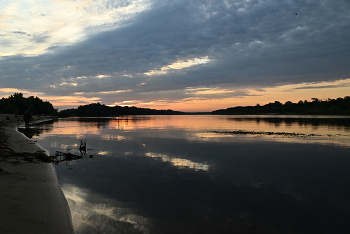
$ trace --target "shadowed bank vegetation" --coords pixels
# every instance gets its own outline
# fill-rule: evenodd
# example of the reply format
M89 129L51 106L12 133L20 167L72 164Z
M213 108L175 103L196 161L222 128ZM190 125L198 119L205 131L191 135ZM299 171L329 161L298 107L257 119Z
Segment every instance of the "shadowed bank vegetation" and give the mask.
M56 115L57 111L50 102L46 101L44 101L38 97L30 96L26 98L27 97L24 97L22 93L14 93L14 94L8 97L9 98L4 98L0 99L0 113L5 114L14 114L16 113L21 115L24 114L27 109L31 109L33 114L37 114Z
M184 112L169 110L159 110L144 108L133 107L123 106L116 106L112 107L102 104L98 103L88 104L89 105L80 106L76 109L69 109L60 111L60 116L64 117L68 116L89 117L103 117L123 115L177 115L184 114Z
M343 97L345 98L329 99L323 101L313 97L311 102L306 100L301 102L301 100L297 103L293 103L290 101L288 101L284 104L278 101L264 105L262 106L258 104L255 106L241 106L233 107L225 109L220 109L212 112L212 114L223 115L245 115L268 114L285 114L308 115L350 115L350 96Z

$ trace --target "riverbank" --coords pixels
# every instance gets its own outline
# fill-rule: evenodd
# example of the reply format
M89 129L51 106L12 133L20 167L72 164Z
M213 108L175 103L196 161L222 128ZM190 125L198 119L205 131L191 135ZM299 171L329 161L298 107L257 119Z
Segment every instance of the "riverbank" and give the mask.
M72 225L71 215L69 209L67 201L58 183L55 169L52 164L42 162L34 157L33 153L43 151L42 147L26 137L16 129L18 125L23 125L22 117L20 115L17 120L12 115L8 120L5 115L0 115L0 209L0 233L34 233L39 234L44 233L67 234L74 233ZM48 118L41 116L34 116L34 123L48 120Z

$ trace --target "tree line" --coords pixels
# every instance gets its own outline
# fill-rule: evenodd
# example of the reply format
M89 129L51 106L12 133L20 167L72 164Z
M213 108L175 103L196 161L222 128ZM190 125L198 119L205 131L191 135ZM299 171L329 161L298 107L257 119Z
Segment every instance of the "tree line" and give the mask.
M26 98L27 97L24 97L22 93L13 93L15 94L9 96L8 98L4 98L0 99L0 113L5 114L23 114L27 111L25 110L31 109L32 113L42 115L42 114L49 115L57 115L57 111L50 102L46 101L44 101L38 97L30 96Z
M212 114L223 115L245 115L268 114L285 114L308 115L350 115L350 96L345 96L347 97L334 99L321 100L317 98L312 98L312 101L304 101L300 100L299 102L295 103L288 101L283 104L281 102L277 101L263 105L258 104L255 106L241 106L233 107L225 109L221 109L213 111Z
M94 117L126 115L183 115L189 113L170 110L160 110L145 108L140 108L132 106L113 106L113 107L98 103L94 103L71 109L63 110L58 112L49 101L44 101L38 97L30 96L26 98L22 93L15 93L7 98L0 99L0 113L5 114L24 114L27 109L31 109L33 114L58 115L62 117L74 116L83 117ZM281 114L312 115L350 115L350 96L346 96L343 98L321 100L317 98L311 98L312 101L302 100L296 103L288 101L283 104L278 101L273 102L263 105L258 104L255 106L239 106L216 110L210 113L212 114L225 115L245 115L268 114Z
M123 115L177 115L184 114L184 112L169 110L171 109L165 110L158 110L146 108L140 108L132 106L133 107L125 106L113 106L113 107L98 103L92 103L84 106L80 106L76 109L69 109L60 111L59 115L63 117L73 116L84 117L103 117Z

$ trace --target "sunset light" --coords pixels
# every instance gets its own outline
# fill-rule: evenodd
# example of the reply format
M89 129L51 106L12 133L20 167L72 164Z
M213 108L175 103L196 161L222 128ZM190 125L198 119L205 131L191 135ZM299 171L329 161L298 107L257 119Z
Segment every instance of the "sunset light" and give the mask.
M2 31L2 46L0 50L0 97L7 97L18 91L28 96L40 96L61 110L97 102L110 106L118 104L148 108L195 112L200 111L206 112L229 107L262 104L277 101L281 102L317 99L339 98L349 95L350 71L348 58L349 44L348 39L349 5L341 1L336 4L328 0L321 4L314 0L307 4L290 1L270 4L270 1L219 1L215 3L196 1L189 5L185 1L165 2L153 0L112 1L108 0L46 1L16 1L0 1L0 23Z
M234 233L309 234L350 233L350 203L350 78L350 0L60 0L0 0L0 208L0 233L113 234L117 233L144 234L230 234Z

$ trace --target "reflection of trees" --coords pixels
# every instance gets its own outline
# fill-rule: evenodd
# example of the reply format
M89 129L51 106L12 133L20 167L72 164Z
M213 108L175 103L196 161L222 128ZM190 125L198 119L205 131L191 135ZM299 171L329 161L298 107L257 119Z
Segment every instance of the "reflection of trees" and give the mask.
M144 122L148 122L156 117L148 116L144 116L140 117L136 116L121 116L119 117L82 117L74 118L74 120L78 121L81 127L83 128L90 127L88 128L97 127L99 130L102 126L102 128L106 128L109 126L117 127L118 129L122 127L123 129L128 128L136 123Z
M155 118L153 117L148 117L142 116L144 117L130 116L124 116L120 117L117 117L109 120L109 125L114 127L118 129L128 129L131 127L129 126L134 126L136 123L147 122Z
M259 118L226 118L230 121L241 122L255 122L258 124L262 122L264 123L273 124L278 127L279 126L283 124L289 126L294 125L292 124L297 124L300 126L310 126L318 128L316 127L322 126L341 127L345 127L345 128L350 130L350 118L285 118L269 117L263 118L265 117L261 117Z
M22 133L27 137L30 139L34 137L32 136L38 136L43 133L47 133L52 131L53 125L54 122L58 120L56 120L45 121L47 122L40 124L40 127L36 128L37 127L25 128L18 128L18 131Z
M110 125L127 125L131 123L133 124L137 122L144 122L153 119L153 117L148 117L142 116L144 117L130 116L123 116L119 117L105 117L107 118L100 117L102 118L94 117L83 117L77 118L78 122L82 124L81 126L84 126L91 125L98 128L102 127L104 128Z
M77 118L76 120L78 121L81 127L86 127L88 124L91 127L95 127L99 129L102 127L102 128L106 128L106 126L108 126L110 119L108 118Z

